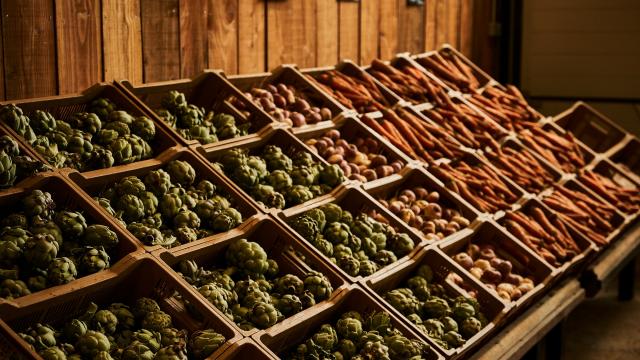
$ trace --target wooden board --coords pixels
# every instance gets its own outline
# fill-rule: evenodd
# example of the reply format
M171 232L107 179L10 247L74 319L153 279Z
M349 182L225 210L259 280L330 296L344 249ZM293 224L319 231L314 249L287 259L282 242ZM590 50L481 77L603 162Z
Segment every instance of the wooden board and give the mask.
M359 3L355 2L339 2L339 59L349 59L357 62L359 58L359 48L360 44L359 29Z
M316 65L315 1L278 1L276 2L267 2L267 43L268 47L267 60L268 69L271 70L281 64L296 64L301 67L312 67Z
M52 0L4 0L1 2L4 52L4 63L6 94L6 99L14 99L52 95L57 92L54 25L54 9Z
M150 82L172 80L180 78L179 0L141 0L141 12L144 82Z
M208 0L207 38L208 42L208 63L210 68L223 70L229 74L233 74L238 73L238 0Z
M102 0L102 13L103 23L102 23L104 67L104 78L106 81L127 79L134 83L141 83L143 78L142 61L140 5L139 0L130 0L126 1L114 0Z
M460 25L459 32L460 40L459 49L466 57L471 57L472 49L473 25L473 0L461 0L460 19Z
M435 0L431 0L426 2L425 11L425 49L423 50L430 51L436 49L438 45L436 42L436 31L437 33L436 24L437 18L436 13L437 5Z
M379 34L380 36L381 8L381 2L387 2L393 4L394 1L371 0L367 1L362 1L360 8L360 52L359 63L364 65L368 64L374 59L380 57L379 53L380 43ZM383 22L387 22L386 14ZM393 26L392 22L386 26Z
M4 71L4 59L2 46L0 46L0 100L4 100L5 98L5 90ZM0 8L0 39L2 39L3 30L1 25L2 23L1 19L2 19L1 15L2 13Z
M316 35L316 66L325 66L334 65L338 60L338 3L335 1L316 0L316 14L317 18L316 23L317 28Z
M55 5L58 73L60 80L58 92L62 94L76 92L102 80L102 71L101 12L99 0L80 0L76 1L57 1Z
M424 17L425 13L424 9L424 5L420 6L409 6L406 1L400 0L398 4L398 46L400 51L407 51L416 53L424 50L425 37L424 24Z
M435 0L436 4L435 6L436 20L436 27L435 44L437 48L442 44L448 41L448 27L447 6L447 0Z
M380 5L379 34L379 55L381 59L390 59L400 50L398 46L398 24L399 20L398 15L398 8L397 1L391 1L381 0Z
M460 21L460 0L448 0L446 6L447 29L447 33L446 42L454 47L459 48ZM443 44L438 44L439 46Z
M207 0L180 0L180 53L181 77L192 77L198 74L208 67L207 62L208 58L207 53Z
M238 71L241 73L262 72L266 70L265 26L265 9L266 3L262 0L239 0L238 21L238 33L243 35L239 37L238 52Z

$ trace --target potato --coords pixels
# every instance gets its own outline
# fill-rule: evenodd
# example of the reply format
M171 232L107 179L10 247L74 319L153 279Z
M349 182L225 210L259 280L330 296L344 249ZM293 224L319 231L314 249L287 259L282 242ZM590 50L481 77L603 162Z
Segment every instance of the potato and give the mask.
M511 301L511 296L508 292L504 291L497 291L498 296L504 299L504 300Z
M324 107L320 109L319 114L322 120L324 121L331 120L332 118L332 113L330 109L325 107Z
M481 279L484 272L483 269L482 269L478 267L472 267L469 271L475 278L480 279Z
M483 259L482 259L475 260L474 265L475 266L480 268L484 271L485 270L491 269L491 266L488 260Z
M470 256L466 253L462 252L457 254L453 257L454 260L464 268L468 270L474 267L474 263Z
M434 191L429 193L426 199L427 199L427 201L434 203L439 201L440 197L440 195L438 192Z
M459 228L464 228L469 226L470 222L465 218L461 216L457 215L451 217L451 221L458 224L461 227Z
M370 158L371 163L370 163L372 167L376 167L382 165L387 165L387 158L383 155L375 155Z
M484 272L482 277L481 280L484 281L492 283L499 283L502 279L502 275L496 270L492 268L487 268L489 269L484 269ZM480 261L482 260L477 260Z
M331 164L337 164L343 161L344 160L342 155L337 153L330 156L325 160Z
M416 187L412 189L416 195L417 199L426 199L427 195L428 197L428 192L425 188L421 187Z

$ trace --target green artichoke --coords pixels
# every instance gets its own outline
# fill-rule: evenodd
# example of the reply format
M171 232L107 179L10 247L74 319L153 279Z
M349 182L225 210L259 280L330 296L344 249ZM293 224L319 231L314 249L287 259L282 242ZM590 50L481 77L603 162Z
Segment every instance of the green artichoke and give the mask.
M120 359L125 360L153 360L155 356L154 352L147 346L141 342L136 340L131 343L123 349Z
M99 116L101 120L106 121L108 118L110 113L117 109L113 102L106 98L95 98L89 105L87 111L95 114Z
M92 328L96 329L96 330L106 334L113 334L115 331L118 324L118 319L111 311L107 310L98 310L94 315L92 319Z
M284 196L287 206L292 206L296 205L301 204L310 200L314 197L313 193L310 191L308 187L301 185L293 185L285 190Z
M194 169L187 161L174 160L169 162L165 168L166 172L170 175L171 180L176 182L186 187L190 186L195 180L196 174Z
M135 324L135 318L133 314L130 310L128 306L122 303L112 303L107 309L116 316L117 320L118 329L132 329Z
M322 301L329 298L333 290L331 283L325 275L317 271L311 271L306 274L304 281L304 289L310 292L314 297L316 301Z
M36 234L27 240L24 247L24 257L27 262L35 267L42 268L47 268L51 262L55 259L59 250L59 245L51 234Z
M266 181L273 187L275 191L282 191L287 188L293 185L292 177L286 171L282 170L275 170L270 173L267 177Z
M130 126L131 132L137 135L141 138L146 141L151 141L155 137L156 131L155 125L152 120L145 116L141 116L136 118Z
M50 193L39 190L33 190L30 194L22 199L22 208L27 216L40 216L44 218L48 218L55 207L55 204Z
M97 331L87 330L85 334L81 335L78 339L75 344L75 348L83 357L92 358L102 351L110 351L110 343L108 338L103 334Z
M160 349L161 345L161 337L160 333L155 331L151 331L147 329L142 329L135 331L132 335L132 339L139 342L155 353Z
M131 309L132 312L137 319L141 319L145 317L148 313L160 311L160 307L156 301L150 298L146 297L142 297L137 299Z
M114 232L108 227L104 225L96 224L92 224L87 227L84 234L83 239L83 243L88 246L98 247L102 247L106 249L109 249L114 247L118 244L119 240L116 233Z
M172 322L171 318L168 314L160 310L152 312L146 314L141 323L142 328L154 331L159 331L166 327L170 327Z
M269 266L267 259L267 255L263 248L257 243L247 241L246 239L238 239L229 245L226 252L225 258L230 265L235 266L251 274L263 274L268 270Z
M48 270L48 282L54 285L59 285L68 283L74 280L77 276L77 272L76 267L73 261L67 257L55 258L49 265Z
M57 346L53 346L42 350L38 352L38 356L39 355L45 360L65 360L68 358L67 357L64 351L58 347Z
M189 341L189 345L190 355L197 359L203 359L209 356L219 348L223 344L226 342L225 337L212 329L207 329L205 330L197 331L191 334Z
M170 345L172 346L167 346L160 349L155 355L154 360L188 360L186 350L184 346L176 345Z

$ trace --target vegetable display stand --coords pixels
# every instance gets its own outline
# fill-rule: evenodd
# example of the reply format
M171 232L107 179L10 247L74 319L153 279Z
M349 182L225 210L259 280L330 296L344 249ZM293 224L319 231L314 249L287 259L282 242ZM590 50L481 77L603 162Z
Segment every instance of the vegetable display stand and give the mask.
M595 152L600 153L604 153L620 144L627 134L621 127L586 103L580 101L575 103L569 108L553 118L555 124L564 129L571 132L583 143Z
M92 111L107 111L103 108L93 109L91 103L99 99L107 99L116 110L121 110L127 113L132 117L148 116L145 110L135 101L114 85L106 83L98 83L78 94L62 95L21 100L13 100L0 103L0 107L10 104L16 104L26 116L33 117L37 110L48 112L54 119L68 122L76 113ZM159 157L174 147L179 146L178 140L164 127L156 125L154 138L148 142L152 152L152 156L146 159L133 162L133 164L143 165L147 162ZM121 168L132 164L116 165L104 168L95 167L98 169L83 171L88 174L100 174L106 172L116 171ZM10 125L5 123L7 130L13 137L20 138L22 142L27 143L23 136L19 135ZM128 134L130 130L128 129L114 128L117 133ZM118 150L124 158L127 154L127 147ZM69 134L61 135L69 142ZM131 155L132 147L128 147L129 155ZM32 146L32 152L38 152ZM101 114L105 119L108 115ZM47 164L53 166L54 164L47 162ZM68 130L74 131L70 127Z
M466 57L448 44L444 44L438 51L431 51L420 54L411 55L412 59L426 70L432 73L443 81L447 86L463 93L471 93L475 91L480 91L490 83L498 83L485 72Z
M637 217L640 212L640 180L635 180L620 169L606 158L602 158L590 166L578 176L578 181L622 212L631 221Z
M378 59L374 59L371 64L361 67L388 88L396 95L408 104L418 105L426 103L439 103L443 100L440 97L449 95L452 90L439 79L416 64L405 54L400 54L389 61L382 61Z
M350 60L344 60L335 66L315 68L310 68L299 70L312 84L320 89L328 96L332 97L343 106L349 110L362 114L366 114L377 113L384 108L388 108L398 105L403 105L404 101L376 79L367 73Z
M170 272L179 271L181 262L192 261L200 267L207 269L214 268L218 271L224 271L225 256L229 257L228 251L237 251L232 245L244 239L256 243L265 250L267 258L275 261L278 265L278 272L277 277L287 274L291 274L303 279L314 270L324 275L330 283L333 291L326 299L320 300L315 305L305 308L276 324L294 321L299 318L303 319L307 317L324 304L328 302L347 286L346 280L334 270L326 261L310 249L308 245L300 242L293 233L286 229L276 220L264 215L249 228L242 230L229 232L224 238L171 252L165 249L156 250L152 254L167 266ZM260 330L256 328L247 331L236 326L236 330L246 337ZM222 318L226 315L213 304L209 304L211 311L218 313ZM181 279L186 286L190 286L184 278Z
M10 156L12 164L16 165L15 171L13 176L7 176L7 173L13 171L5 167L3 171L0 175L3 179L3 185L0 189L0 193L6 190L14 187L18 188L22 187L22 183L32 176L35 176L37 173L53 171L54 169L47 165L45 160L38 152L34 150L25 142L24 138L14 136L10 129L4 124L0 122L0 137L10 137L14 143L9 144L9 142L3 140L4 144L7 148L4 156ZM13 147L17 144L17 153L7 154L7 151L16 151ZM22 164L18 164L16 161L22 161ZM15 157L21 156L20 160Z
M258 137L266 126L274 122L272 118L250 101L223 76L217 72L208 70L193 78L138 85L133 84L126 80L115 83L144 109L146 115L152 118L158 124L169 132L184 145L190 146L199 144L208 147L215 147L234 142L242 139ZM205 110L201 117L205 117L209 111L215 114L227 114L233 117L235 127L246 127L247 135L242 135L242 131L232 133L223 137L216 131L217 141L196 140L194 135L190 139L182 136L190 131L188 126L173 128L161 115L169 116L163 111L159 113L158 109L171 110L164 107L163 100L172 90L184 94L184 100L189 104ZM239 109L230 104L229 97L235 97L241 100L245 105L246 109ZM185 129L182 134L177 128ZM192 125L190 121L183 125Z
M325 127L316 129L305 130L302 128L294 129L294 134L308 146L330 163L339 164L347 178L374 186L379 183L383 182L390 176L401 172L412 160L394 146L353 116L348 116L339 120L335 125L330 128Z
M268 73L241 75L228 75L227 80L245 94L247 98L251 96L256 104L268 113L272 113L272 117L277 121L284 121L288 119L293 123L289 124L295 129L309 129L339 120L348 109L326 94L306 78L291 65L282 65ZM322 113L320 108L326 108L330 114ZM302 115L303 122L297 117L296 113ZM285 108L290 116L285 116ZM312 107L318 107L317 111L313 110ZM323 119L327 114L329 119ZM315 117L316 112L320 118ZM305 125L300 125L301 121Z
M131 223L135 222L139 223L158 214L167 222L166 215L169 211L169 207L175 205L175 201L163 202L164 196L155 199L155 214L144 213L141 219L126 216L127 225L123 224L92 198L100 196L109 189L114 189L119 182L128 177L136 177L141 181L147 177L150 172L164 169L163 174L167 174L168 165L182 166L181 162L188 164L195 172L191 174L184 174L185 178L192 176L192 187L205 180L209 181L214 187L214 198L222 197L226 199L225 203L239 212L242 218L242 223L236 226L241 229L249 225L255 216L260 213L260 209L240 192L222 176L215 171L202 159L189 148L180 148L167 153L158 159L148 162L143 166L134 166L101 176L92 176L77 172L68 172L64 174L75 184L86 199L94 203L120 227L125 228ZM169 243L165 246L173 246L170 251L202 243L209 242L224 236L224 231L218 231L217 233L209 234L194 241L187 242L179 246ZM164 242L147 235L142 239L138 238L138 243L148 251L152 251L163 247ZM130 209L128 204L125 210L133 212L135 216L140 215L137 207L145 204L140 200L130 202L136 207ZM208 221L199 217L198 226L193 225L192 228L204 228ZM156 184L155 179L148 179L146 183L152 183L158 188L167 185L160 182ZM178 197L186 195L187 186L183 187ZM172 188L176 187L179 183L176 179L172 179ZM113 208L118 208L118 204L112 203ZM188 204L184 201L180 200L179 204ZM180 174L176 170L174 177ZM169 219L167 225L171 225L171 219ZM153 203L148 209L154 208ZM136 181L137 187L141 184ZM130 227L127 233L132 232ZM190 198L189 201L197 201ZM142 210L146 211L144 205ZM194 211L189 210L189 214Z
M269 353L254 341L250 338L243 338L243 339L233 343L227 349L219 358L220 360L235 359L267 360L277 360L278 358Z
M537 199L531 198L516 212L510 212L497 223L532 250L537 252L547 264L557 269L564 277L582 270L582 265L598 251L598 247L587 238L557 216L545 205ZM574 243L568 245L558 234L559 230ZM562 254L568 251L576 252L574 255L558 259L558 253ZM532 242L531 238L541 241L539 246ZM559 250L553 243L559 244ZM554 251L548 250L552 247Z
M302 208L295 208L279 212L277 215L286 225L292 231L300 236L300 240L310 247L318 256L327 257L315 245L306 240L302 234L296 232L290 222L299 217L305 215L305 212L313 209L317 209L328 204L336 204L343 210L350 212L355 220L360 214L366 214L375 220L388 224L394 229L396 233L406 233L413 242L413 247L410 251L402 250L407 254L403 256L398 256L396 261L400 261L401 259L413 257L420 249L428 244L427 240L420 237L394 215L375 201L372 197L358 187L352 186L348 186L343 188L329 198L319 200ZM330 263L334 270L353 283L362 279L364 275L350 275L344 270L332 262ZM395 262L392 262L376 268L374 273L384 272L390 266ZM391 243L389 238L386 242Z
M640 141L636 137L626 139L619 149L610 151L607 155L610 160L621 168L625 172L636 180L640 182Z
M438 245L447 255L453 258L474 277L480 280L489 291L500 298L505 305L514 308L510 311L520 311L546 290L551 283L560 275L560 270L554 269L535 253L492 221L486 221L473 230L462 230L458 236ZM503 285L515 282L509 274L518 276L519 284L513 284L515 289ZM519 287L525 283L525 277L531 280L532 288L528 284L526 292ZM491 264L491 259L501 259L498 263ZM471 257L472 264L462 259ZM467 253L470 257L461 257L460 253ZM509 262L510 266L505 266L499 263ZM516 295L515 290L519 291Z
M296 346L303 343L318 331L323 324L335 325L342 315L350 311L355 311L361 314L364 318L373 312L383 312L389 314L390 325L399 331L406 338L428 344L422 337L403 320L402 320L378 299L373 297L357 284L353 284L331 301L318 308L316 312L305 319L298 319L294 322L278 325L268 330L259 332L252 336L254 340L260 344L274 357L281 357L287 353L295 351ZM427 353L422 355L426 360L438 360L445 359L432 348L427 350ZM405 351L402 348L396 350Z
M448 359L461 357L468 353L488 336L495 331L496 326L502 321L509 308L494 295L487 290L475 279L470 276L460 267L435 247L423 248L414 258L399 262L392 268L381 276L376 276L362 282L363 286L379 301L383 302L393 314L407 322L413 331L436 348ZM446 296L453 298L461 296L466 297L473 297L479 305L479 310L486 316L487 323L476 333L467 339L463 345L453 348L445 349L415 325L400 311L390 304L389 300L385 298L385 294L392 290L407 287L406 282L416 274L423 265L427 265L431 270L434 284L442 286ZM452 273L465 282L468 290L462 289L450 278Z
M169 274L157 261L147 254L136 255L136 260L117 272L105 272L102 277L82 288L75 288L71 291L59 294L45 301L31 302L22 307L4 308L1 312L2 320L12 329L5 335L10 337L10 341L22 348L21 352L28 351L32 357L37 357L28 343L17 334L38 323L51 324L57 328L63 326L65 322L82 316L92 302L103 308L112 303L132 304L139 298L146 297L155 300L162 311L169 315L174 326L179 329L184 329L191 333L198 330L212 329L223 336L226 341L210 357L215 358L223 353L227 347L243 337L233 329L229 321L210 311L205 302L193 291L181 283L176 276ZM189 309L185 308L182 301L188 301Z
M458 194L479 212L496 219L502 217L505 211L518 209L524 201L525 191L505 176L500 173L485 159L474 153L470 152L458 160L429 167L427 171L444 183L447 189Z
M506 137L501 143L498 149L492 149L479 155L491 164L502 174L518 185L527 192L535 195L540 193L562 179L563 173L548 162L538 154L530 150L520 143L520 141L513 137Z
M445 225L443 229L439 229L443 225L434 226L432 230L427 223L436 221L445 217L447 211L456 210L473 228L481 214L456 193L445 188L444 184L421 167L410 166L410 171L400 175L390 177L387 181L376 186L368 183L363 185L364 189L374 198L393 212L399 209L398 217L407 225L420 236L430 240L438 232L446 232L445 237L435 241L441 241L454 235L456 231L449 233ZM423 188L427 194L425 199L421 198L422 202L414 201L409 204L395 204L394 201L403 201L402 195L408 196L410 201L411 193L407 194L407 190L411 191L417 196L417 188ZM452 218L448 218L447 222L457 222ZM464 228L461 224L456 230ZM438 194L436 199L434 192ZM420 216L421 220L415 219ZM395 208L402 207L402 209Z
M563 181L560 185L555 187L553 192L543 195L541 199L547 206L578 231L584 235L593 242L600 248L607 247L619 234L628 223L622 213L599 196L574 179L571 178ZM566 199L572 202L572 206L568 206Z
M112 231L117 238L117 244L106 250L111 267L80 277L65 284L49 287L11 300L0 298L0 309L14 308L21 308L31 303L44 301L53 297L59 293L64 293L94 282L105 273L111 274L120 271L129 261L132 254L142 253L144 251L129 234L121 229L90 200L81 195L69 182L60 176L53 173L32 177L22 182L19 188L15 187L0 193L0 204L5 210L2 215L6 217L7 213L20 211L23 199L32 194L32 191L40 191L49 193L57 209L81 212L86 221L85 226L88 224L106 228ZM34 233L55 236L51 239L64 238L60 241L64 248L64 243L72 244L76 239L62 235L60 228L52 221L44 221L40 224L35 224L30 228ZM9 231L5 234L19 242L21 235ZM16 230L17 226L5 227L5 231ZM4 247L3 252L12 252L11 247ZM33 207L44 207L48 204L37 205L35 201ZM6 246L11 240L3 238ZM41 247L42 252L48 251ZM78 244L77 248L82 249ZM36 225L40 228L35 229ZM30 236L29 232L25 233Z
M197 150L212 167L253 201L254 205L269 213L274 213L283 208L302 208L308 203L327 197L341 187L346 180L339 177L337 173L332 177L327 177L327 183L319 182L323 177L312 177L302 176L302 165L293 167L290 162L292 158L297 158L306 162L312 162L314 166L325 168L333 167L318 155L314 153L301 141L285 128L275 128L257 139L247 140L210 149L198 146ZM248 165L247 161L238 165L243 159L252 157L257 161L265 162L268 155L269 161L283 168L273 171L269 165L266 171L270 174L276 171L289 173L289 178L294 178L293 170L297 167L300 173L294 176L309 183L305 185L297 184L293 181L293 186L289 186L277 191L282 201L269 202L274 198L270 193L268 198L261 192L255 191L259 188L264 190L269 176L261 176L254 171L242 173L242 182L237 181L241 175L233 176L240 168L248 170L256 168ZM280 191L284 192L304 185L308 191L294 198L291 194L288 201ZM319 187L324 184L324 191L311 192L310 187L315 185ZM222 166L218 166L226 162L231 162L229 169L225 172ZM276 189L273 185L268 185L272 190ZM329 179L333 182L330 186Z

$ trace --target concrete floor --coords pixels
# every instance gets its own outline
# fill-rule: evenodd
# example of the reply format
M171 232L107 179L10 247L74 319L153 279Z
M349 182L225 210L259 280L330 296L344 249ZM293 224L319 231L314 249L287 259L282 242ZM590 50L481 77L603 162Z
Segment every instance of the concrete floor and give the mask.
M565 330L564 354L563 359L568 360L602 360L640 360L640 276L636 276L635 299L631 301L621 302L617 300L617 284L611 284L595 298L584 302L567 319Z

